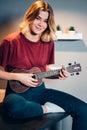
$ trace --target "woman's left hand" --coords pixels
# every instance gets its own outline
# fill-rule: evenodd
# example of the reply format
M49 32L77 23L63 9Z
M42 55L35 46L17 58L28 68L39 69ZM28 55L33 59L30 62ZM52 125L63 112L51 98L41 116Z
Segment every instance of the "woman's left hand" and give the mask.
M67 70L66 71L63 65L62 68L58 76L59 79L66 79L67 78L69 74Z

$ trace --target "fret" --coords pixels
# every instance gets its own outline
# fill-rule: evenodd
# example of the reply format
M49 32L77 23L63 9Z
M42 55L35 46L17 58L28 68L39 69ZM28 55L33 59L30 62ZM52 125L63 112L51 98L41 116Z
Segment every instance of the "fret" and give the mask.
M54 75L58 75L60 71L58 68L57 70L53 70L45 72L41 72L37 74L37 77L40 79L47 77L54 76Z

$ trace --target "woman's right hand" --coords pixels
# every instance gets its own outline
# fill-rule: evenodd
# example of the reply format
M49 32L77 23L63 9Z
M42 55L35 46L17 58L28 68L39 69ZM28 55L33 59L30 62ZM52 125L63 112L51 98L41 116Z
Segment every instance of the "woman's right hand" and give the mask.
M25 85L31 87L29 86L33 87L36 87L38 84L38 80L34 78L33 79L34 74L24 73L14 73L16 74L16 78L18 79L15 79L21 82L21 83Z

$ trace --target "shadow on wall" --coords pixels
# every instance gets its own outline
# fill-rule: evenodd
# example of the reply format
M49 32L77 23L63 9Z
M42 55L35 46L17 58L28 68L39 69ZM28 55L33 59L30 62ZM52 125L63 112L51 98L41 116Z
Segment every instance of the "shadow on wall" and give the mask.
M9 34L19 30L19 25L22 21L23 18L21 17L19 17L17 18L5 23L6 24L2 24L0 27L0 43L4 37Z

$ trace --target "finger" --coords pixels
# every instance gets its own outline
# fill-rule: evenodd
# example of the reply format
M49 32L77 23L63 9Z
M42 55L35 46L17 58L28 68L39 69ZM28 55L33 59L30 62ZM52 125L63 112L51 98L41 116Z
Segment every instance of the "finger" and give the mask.
M66 76L65 71L60 71L59 78L60 79L66 79L67 75Z
M61 69L59 77L60 76L62 78L66 77L65 76L62 70Z
M30 74L29 76L30 80L34 82L38 82L38 80L35 75L36 74Z
M68 72L63 65L61 71L62 73L61 74L66 77L67 77L69 73Z
M36 87L38 84L38 82L37 82L30 81L25 84L29 87Z
M68 77L68 73L69 74L66 70L62 70L62 74L66 77Z

